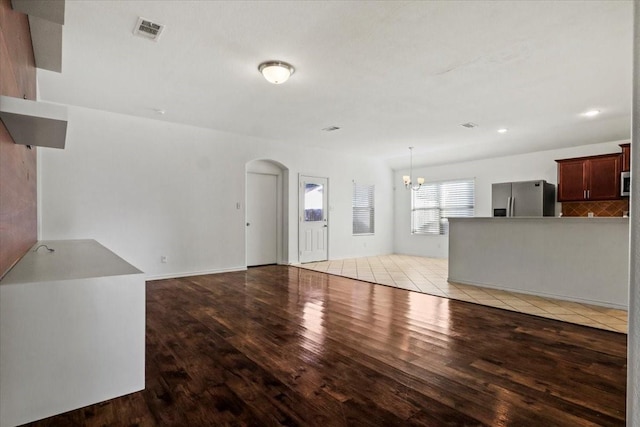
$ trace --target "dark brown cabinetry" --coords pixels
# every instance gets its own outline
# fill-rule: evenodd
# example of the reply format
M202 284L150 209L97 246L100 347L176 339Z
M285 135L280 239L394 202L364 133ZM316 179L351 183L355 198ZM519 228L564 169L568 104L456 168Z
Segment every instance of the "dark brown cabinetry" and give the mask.
M568 159L566 160L558 160L558 182L557 197L558 201L581 201L586 199L586 191L585 176L586 162L582 159Z
M621 171L623 172L630 171L631 159L631 146L630 142L625 144L621 144L620 146L622 149L622 158Z
M558 166L558 202L577 201L612 200L620 198L620 181L621 155L616 153L604 155L570 159L557 160Z

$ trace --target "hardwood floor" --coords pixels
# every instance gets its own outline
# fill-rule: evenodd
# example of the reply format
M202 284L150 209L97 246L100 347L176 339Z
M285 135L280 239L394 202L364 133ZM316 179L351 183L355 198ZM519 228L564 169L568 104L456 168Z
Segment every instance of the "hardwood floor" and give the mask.
M251 425L492 426L624 426L626 375L626 335L363 282L287 266L267 266L240 272L147 282L147 333L146 390L37 422L35 426L108 425L175 426Z
M620 309L539 296L452 282L448 281L448 259L396 254L383 255L326 261L297 265L298 267L336 275L462 301L471 302L537 316L618 332L628 333L628 311Z

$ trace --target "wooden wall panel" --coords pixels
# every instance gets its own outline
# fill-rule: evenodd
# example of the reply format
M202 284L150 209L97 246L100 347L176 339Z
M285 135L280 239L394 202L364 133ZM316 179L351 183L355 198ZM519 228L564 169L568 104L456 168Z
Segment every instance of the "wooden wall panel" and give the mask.
M26 146L15 144L4 126L0 121L0 278L4 275L37 240L37 197L36 174L36 149L29 150ZM12 11L10 0L0 0L0 95L36 100L36 71L27 15Z

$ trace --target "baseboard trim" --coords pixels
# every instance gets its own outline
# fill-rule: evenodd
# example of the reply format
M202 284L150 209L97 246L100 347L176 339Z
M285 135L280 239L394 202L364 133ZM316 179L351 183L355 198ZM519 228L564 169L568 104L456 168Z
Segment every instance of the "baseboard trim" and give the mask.
M549 293L539 292L534 292L489 284L459 280L448 276L447 281L449 282L481 287L492 289L524 294L529 295L552 298L560 300L594 305L611 308L626 310L628 311L628 306L609 302L592 300Z
M175 273L171 273L155 275L148 275L145 277L145 281L150 281L167 279L188 277L222 273L244 271L248 270L246 266L238 266L229 268L208 270L189 272Z

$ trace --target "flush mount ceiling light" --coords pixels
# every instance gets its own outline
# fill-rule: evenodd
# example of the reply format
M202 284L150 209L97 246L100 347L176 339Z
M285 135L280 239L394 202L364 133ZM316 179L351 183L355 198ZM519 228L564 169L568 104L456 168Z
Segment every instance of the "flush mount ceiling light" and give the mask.
M419 189L424 183L425 179L421 177L417 178L417 185L412 185L412 179L413 175L412 170L412 156L413 148L415 147L409 147L410 153L410 175L408 176L403 176L403 182L405 186L405 188L410 189L415 191Z
M498 133L502 133L502 134L507 132L509 130L505 128L501 128L497 130Z
M262 74L267 81L274 84L281 84L288 80L288 79L295 71L294 67L287 63L282 61L268 61L259 65L258 69Z
M582 114L585 116L588 117L594 117L600 114L600 110L590 110Z

